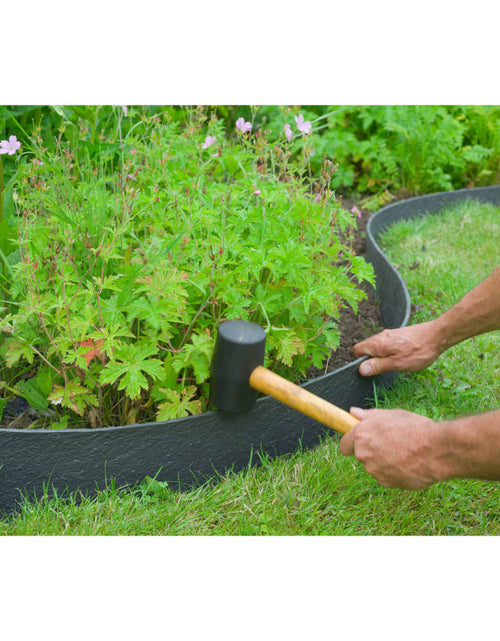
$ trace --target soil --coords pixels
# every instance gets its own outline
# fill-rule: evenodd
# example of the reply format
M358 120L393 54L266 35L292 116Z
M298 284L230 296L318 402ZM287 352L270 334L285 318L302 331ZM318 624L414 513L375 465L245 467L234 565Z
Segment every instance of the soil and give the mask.
M380 332L383 328L383 322L378 305L376 301L372 290L367 287L361 287L367 294L367 299L363 300L359 305L357 314L355 314L351 308L345 308L341 310L339 323L340 337L340 344L338 348L331 353L327 366L321 369L315 368L310 368L307 372L307 379L313 378L332 371L354 360L353 346L357 343L374 334Z
M359 303L357 315L350 307L343 308L340 312L339 326L340 334L340 345L331 355L326 367L320 368L310 368L306 374L306 379L313 378L332 371L355 360L353 346L357 343L382 330L384 326L383 321L378 304L375 298L373 290L369 284L363 283L360 288L367 294L367 298ZM366 252L366 226L371 213L361 210L359 202L349 198L341 199L343 207L350 210L355 204L360 209L361 215L357 222L357 227L353 241L353 249L356 254L363 256Z
M311 367L306 373L305 380L319 376L332 371L354 360L353 346L362 340L380 331L383 327L382 317L372 289L368 284L364 284L360 287L366 292L367 298L359 303L357 315L350 307L343 308L340 313L339 325L340 335L340 346L332 352L326 366L321 369ZM0 420L0 428L11 428L23 429L29 427L36 418L36 413L25 400L18 397L9 401L4 409L3 420ZM369 212L361 210L361 216L357 222L357 227L353 241L353 250L358 255L364 255L366 251L366 226L370 216ZM358 201L352 199L344 198L342 202L344 208L350 209L355 205L360 208Z

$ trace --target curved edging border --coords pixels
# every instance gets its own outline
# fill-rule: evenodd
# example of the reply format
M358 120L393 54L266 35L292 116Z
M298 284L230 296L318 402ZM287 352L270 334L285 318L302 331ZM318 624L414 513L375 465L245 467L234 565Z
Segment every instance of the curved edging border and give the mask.
M294 452L298 446L309 447L316 445L328 429L269 397L259 399L251 412L234 416L213 412L165 422L95 429L55 430L0 430L0 510L11 511L16 507L21 491L40 496L46 484L60 493L78 489L91 492L106 485L106 479L114 478L116 486L137 483L149 475L183 489L230 470L240 470L257 461L259 452L272 456ZM409 219L424 213L438 212L444 207L459 201L472 199L500 205L500 186L435 193L386 206L370 218L367 228L367 258L373 264L377 280L376 292L385 326L391 328L406 326L410 315L410 298L404 281L377 244L376 239L391 224L402 219ZM364 405L373 394L372 380L363 378L357 373L361 358L341 368L303 384L308 390L346 409L353 405ZM378 377L377 384L388 385L393 379L393 373Z

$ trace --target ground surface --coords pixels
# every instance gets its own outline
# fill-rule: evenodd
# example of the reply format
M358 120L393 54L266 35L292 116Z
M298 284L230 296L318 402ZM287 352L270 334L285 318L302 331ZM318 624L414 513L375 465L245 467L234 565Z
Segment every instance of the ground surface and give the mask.
M160 483L148 480L134 492L119 491L111 486L108 491L82 501L54 499L26 505L15 518L0 520L0 535L50 534L83 535L224 535L270 534L275 535L475 535L498 534L500 526L500 487L498 483L470 480L459 480L437 484L424 492L385 489L379 486L358 461L340 456L337 439L328 439L317 448L273 461L264 458L261 466L228 477L206 487L180 494ZM428 320L449 307L494 269L499 264L500 228L500 209L469 204L449 212L394 227L387 238L386 249L408 283L415 309L412 323ZM492 409L500 405L500 332L493 332L464 342L445 353L433 366L422 372L399 376L393 389L379 394L377 406L388 408L400 407L429 416L436 420Z

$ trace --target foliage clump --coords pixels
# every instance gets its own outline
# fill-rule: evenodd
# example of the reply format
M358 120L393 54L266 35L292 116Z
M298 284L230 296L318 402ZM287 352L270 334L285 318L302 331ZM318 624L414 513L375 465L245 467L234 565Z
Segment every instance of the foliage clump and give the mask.
M356 191L361 197L366 208L376 208L392 199L467 187L474 187L498 183L500 176L500 106L462 105L366 105L361 106L313 106L300 108L306 117L318 121L312 132L311 143L316 150L310 162L313 174L318 174L321 168L321 158L326 155L339 166L332 180L332 187ZM259 111L262 118L268 118L274 133L279 129L275 118L280 109L271 106Z
M246 125L226 133L227 123L203 110L191 110L182 125L167 112L157 116L140 115L124 135L120 128L121 113L114 133L85 145L75 145L61 134L50 151L38 137L20 162L15 193L18 229L16 249L9 258L10 281L0 328L0 357L3 367L4 388L25 397L38 410L51 416L54 427L114 425L179 417L207 410L209 367L218 323L237 317L263 324L267 333L267 361L272 368L292 378L303 375L310 366L321 367L339 341L337 321L341 307L347 304L355 309L364 295L357 283L374 280L371 266L353 252L351 242L356 216L342 208L330 186L335 167L325 160L319 179L309 179L310 153L307 133L295 132L295 143L301 143L303 152L292 157L289 130L270 141L265 127L254 132ZM49 426L49 420L40 419L37 426Z

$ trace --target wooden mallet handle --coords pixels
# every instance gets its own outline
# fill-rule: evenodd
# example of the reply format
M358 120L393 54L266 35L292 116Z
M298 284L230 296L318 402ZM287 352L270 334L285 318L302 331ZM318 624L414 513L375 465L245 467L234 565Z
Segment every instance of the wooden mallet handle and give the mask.
M345 434L360 421L347 412L285 379L261 366L257 366L251 373L249 383L252 388L266 394L333 429Z

